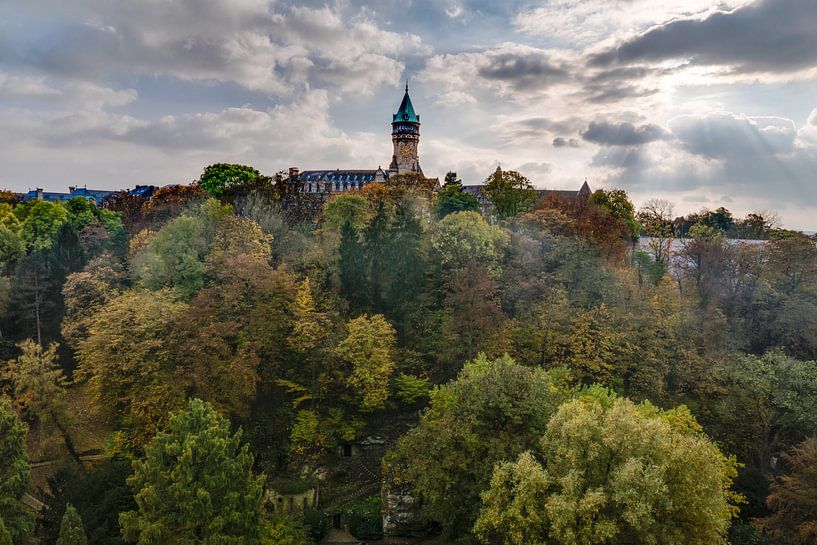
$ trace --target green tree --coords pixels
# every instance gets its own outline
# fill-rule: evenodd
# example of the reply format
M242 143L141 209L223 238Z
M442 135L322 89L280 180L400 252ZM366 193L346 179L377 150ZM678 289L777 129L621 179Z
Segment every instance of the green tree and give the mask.
M494 206L494 210L499 218L506 219L529 211L536 197L536 192L528 179L516 171L503 171L498 167L486 180L481 192Z
M369 281L364 250L359 238L358 232L351 221L347 220L341 226L339 250L339 258L338 267L341 292L351 305L353 309L360 310L365 308L369 300L368 289Z
M798 441L817 433L817 367L813 361L802 361L789 357L777 350L759 357L751 355L736 355L729 360L721 372L721 381L727 392L719 403L719 413L723 415L723 434L732 450L758 468L768 468L772 456L780 452L791 439Z
M457 212L447 216L438 223L431 239L432 245L438 254L441 264L449 270L461 269L473 261L481 264L493 275L498 275L501 269L500 265L503 254L509 242L509 235L499 227L488 224L478 212Z
M43 250L51 247L59 229L68 219L68 212L63 204L37 200L25 205L25 217L22 222L20 230L21 237L28 250Z
M354 391L362 410L367 411L383 408L389 393L389 381L394 370L393 352L395 344L395 331L389 322L380 313L370 317L365 315L352 320L348 324L348 335L337 347L337 355L351 367L345 382Z
M6 528L2 517L0 517L0 545L13 545L11 534L9 532Z
M31 419L39 423L41 434L48 435L49 426L54 426L61 436L69 453L78 462L80 457L76 451L69 430L70 418L65 399L66 393L66 380L57 358L58 345L54 343L45 349L30 339L18 345L21 352L18 357L7 364L7 375L14 385L15 400L25 408Z
M389 217L385 202L381 200L377 202L374 215L363 231L363 237L368 274L370 299L372 307L376 309L382 309L384 305L384 293L387 288L385 270L388 264L389 238Z
M702 432L701 428L684 406L665 412L646 402L638 406L597 387L560 407L548 424L538 449L521 454L515 462L502 462L496 466L489 487L482 496L484 507L475 526L475 533L485 543L515 545L538 543L558 545L610 545L624 543L659 543L669 545L702 545L725 544L730 521L737 514L736 495L729 490L737 471L735 460L726 457Z
M771 491L766 502L773 513L760 521L760 526L780 545L807 545L815 543L817 539L817 440L812 438L803 442L782 456L789 472L778 478L771 486Z
M56 545L87 545L87 540L80 516L76 509L69 502L66 507L65 513L62 519L59 538L57 540Z
M30 470L25 447L27 432L27 427L19 420L6 399L0 397L0 518L5 526L5 530L10 536L14 542L20 542L34 529L34 514L26 507L20 501L31 484Z
M290 516L284 515L277 515L272 520L265 523L263 534L261 538L260 545L313 545L314 542L310 535L309 530L302 524Z
M385 308L393 318L403 336L406 332L408 315L415 309L417 297L421 293L427 267L425 257L421 247L423 235L423 229L420 220L409 202L403 201L396 206L388 234L389 242L385 272L387 276L387 286L385 292Z
M400 438L394 451L384 459L390 470L392 483L398 485L408 483L422 496L424 516L429 520L438 522L449 537L463 536L471 529L480 509L480 492L488 486L494 464L500 461L514 458L534 446L544 432L548 420L566 395L545 370L517 365L507 356L491 361L484 354L465 365L457 379L432 390L429 407L424 413L418 426Z
M218 163L206 167L203 172L198 181L198 185L208 192L212 197L219 198L226 191L253 184L260 180L262 176L257 170L249 166L236 164Z
M205 402L193 398L186 410L171 417L168 432L158 434L145 448L145 458L133 462L134 473L127 481L133 490L138 509L121 513L120 522L124 540L142 545L230 544L247 545L257 543L262 529L261 510L264 476L254 476L252 470L253 458L246 445L241 446L241 431L231 435L228 421Z
M627 227L631 239L638 239L642 227L636 218L635 207L624 189L617 189L609 190L599 189L590 196L590 202L600 207L605 209L614 217L624 222Z
M352 222L353 226L358 230L364 229L368 221L367 201L362 195L356 194L339 194L328 201L324 207L323 218L323 226L325 230L332 231L338 231L347 220Z
M458 178L456 172L450 172L446 174L444 186L437 192L434 206L434 210L438 218L442 218L451 213L465 211L480 211L479 202L477 198L463 190L462 182Z

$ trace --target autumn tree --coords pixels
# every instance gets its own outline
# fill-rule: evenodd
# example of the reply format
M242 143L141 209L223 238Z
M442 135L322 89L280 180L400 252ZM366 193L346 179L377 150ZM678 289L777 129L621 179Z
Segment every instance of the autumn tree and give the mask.
M0 397L0 517L5 527L5 531L15 543L20 542L31 532L34 526L34 514L25 506L20 501L31 485L30 469L27 458L26 445L27 427L19 420L6 399ZM0 531L0 540L3 536Z
M337 346L337 355L349 365L346 382L356 396L361 410L368 411L383 408L389 394L389 380L394 370L393 352L395 343L395 331L382 315L376 314L370 317L365 315L352 320L348 323L348 336Z
M673 206L669 201L658 199L650 199L640 209L638 213L638 219L642 227L641 231L643 235L650 237L649 248L655 261L667 265L670 257L671 249L675 234L675 229L673 223Z
M767 502L772 514L760 520L759 525L780 545L809 545L817 541L817 440L812 438L801 443L782 456L788 472L775 480L771 487Z
M489 488L482 495L484 507L473 530L483 543L526 545L532 543L579 545L626 543L660 543L670 545L698 545L724 544L731 519L737 514L736 495L729 489L737 471L735 461L722 454L684 406L665 412L646 402L639 405L595 387L560 407L550 421L537 449L523 453L514 461L499 463L494 469Z
M545 430L548 420L565 396L560 384L543 369L518 366L507 356L493 361L482 355L466 364L456 379L433 390L428 408L423 414L419 425L401 437L395 449L385 460L391 472L390 478L394 484L410 483L417 494L423 496L423 512L426 519L439 523L448 537L462 536L470 530L480 511L480 492L488 486L494 464L503 460L513 459L521 453L534 447Z
M83 528L82 521L76 509L69 503L66 507L65 513L62 519L60 530L60 534L55 545L87 545L87 539Z
M536 197L536 192L528 179L516 171L503 171L498 167L486 180L481 190L483 194L494 206L494 210L500 219L504 219L516 216L530 209Z
M175 325L187 308L185 304L175 302L167 292L150 292L131 290L108 302L95 313L87 325L88 337L79 343L77 353L78 368L75 374L77 380L87 382L91 395L102 408L122 416L131 436L142 442L162 428L169 412L178 407L183 399L182 385L172 380L174 365L174 351L170 340Z
M369 214L365 197L357 194L340 194L330 199L324 206L323 217L323 228L328 231L333 232L337 232L348 219L358 231L365 227L369 218Z
M174 414L170 419L168 431L160 433L146 445L144 458L133 462L133 474L128 480L139 508L120 514L121 533L127 542L143 545L182 545L227 543L238 545L250 545L258 542L261 530L261 508L264 477L252 474L253 458L247 446L241 444L241 431L231 434L229 422L205 402L193 398L185 411Z

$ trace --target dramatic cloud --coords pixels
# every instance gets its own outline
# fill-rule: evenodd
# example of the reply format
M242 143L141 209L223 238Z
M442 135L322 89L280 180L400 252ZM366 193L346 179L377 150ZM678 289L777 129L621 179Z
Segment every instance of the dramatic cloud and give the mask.
M816 228L817 205L809 210L803 203L817 202L817 7L815 0L507 0L378 0L229 0L7 0L0 5L0 184L18 191L37 186L55 190L82 183L106 188L191 181L211 162L246 162L269 174L283 168L375 168L391 160L390 117L401 100L403 81L409 80L414 104L423 121L420 154L424 172L437 177L455 169L466 183L481 183L498 164L524 173L540 188L577 188L586 177L592 187L623 187L637 203L656 196L675 200L679 214L692 207L729 205L737 215L755 208L779 209L787 226Z
M607 146L637 146L668 138L668 132L660 126L649 124L636 127L631 123L621 123L615 124L595 121L590 123L587 129L582 133L582 137L587 141Z
M738 72L788 72L814 68L817 55L817 3L812 0L763 0L731 11L716 12L704 18L693 18L674 20L653 28L595 56L592 64L603 65L676 60L686 61L696 65L714 65L731 67Z

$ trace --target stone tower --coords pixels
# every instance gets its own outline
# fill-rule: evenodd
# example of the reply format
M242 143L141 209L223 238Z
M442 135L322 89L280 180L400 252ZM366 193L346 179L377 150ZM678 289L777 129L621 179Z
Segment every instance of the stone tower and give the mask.
M423 174L419 164L418 148L420 133L420 118L415 112L408 91L408 84L406 84L404 96L397 113L393 115L392 127L393 157L389 169L391 174L399 175L413 173Z

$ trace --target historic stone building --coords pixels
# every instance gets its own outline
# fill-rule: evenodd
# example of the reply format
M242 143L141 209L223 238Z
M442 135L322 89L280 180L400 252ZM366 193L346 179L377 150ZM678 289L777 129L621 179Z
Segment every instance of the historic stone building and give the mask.
M420 116L416 114L409 94L408 83L403 98L397 112L392 117L392 131L393 155L387 171L379 167L373 170L358 169L314 170L300 171L294 167L289 170L289 182L298 184L300 191L307 193L317 193L322 194L363 189L368 183L382 183L397 175L414 174L423 175L419 160Z

